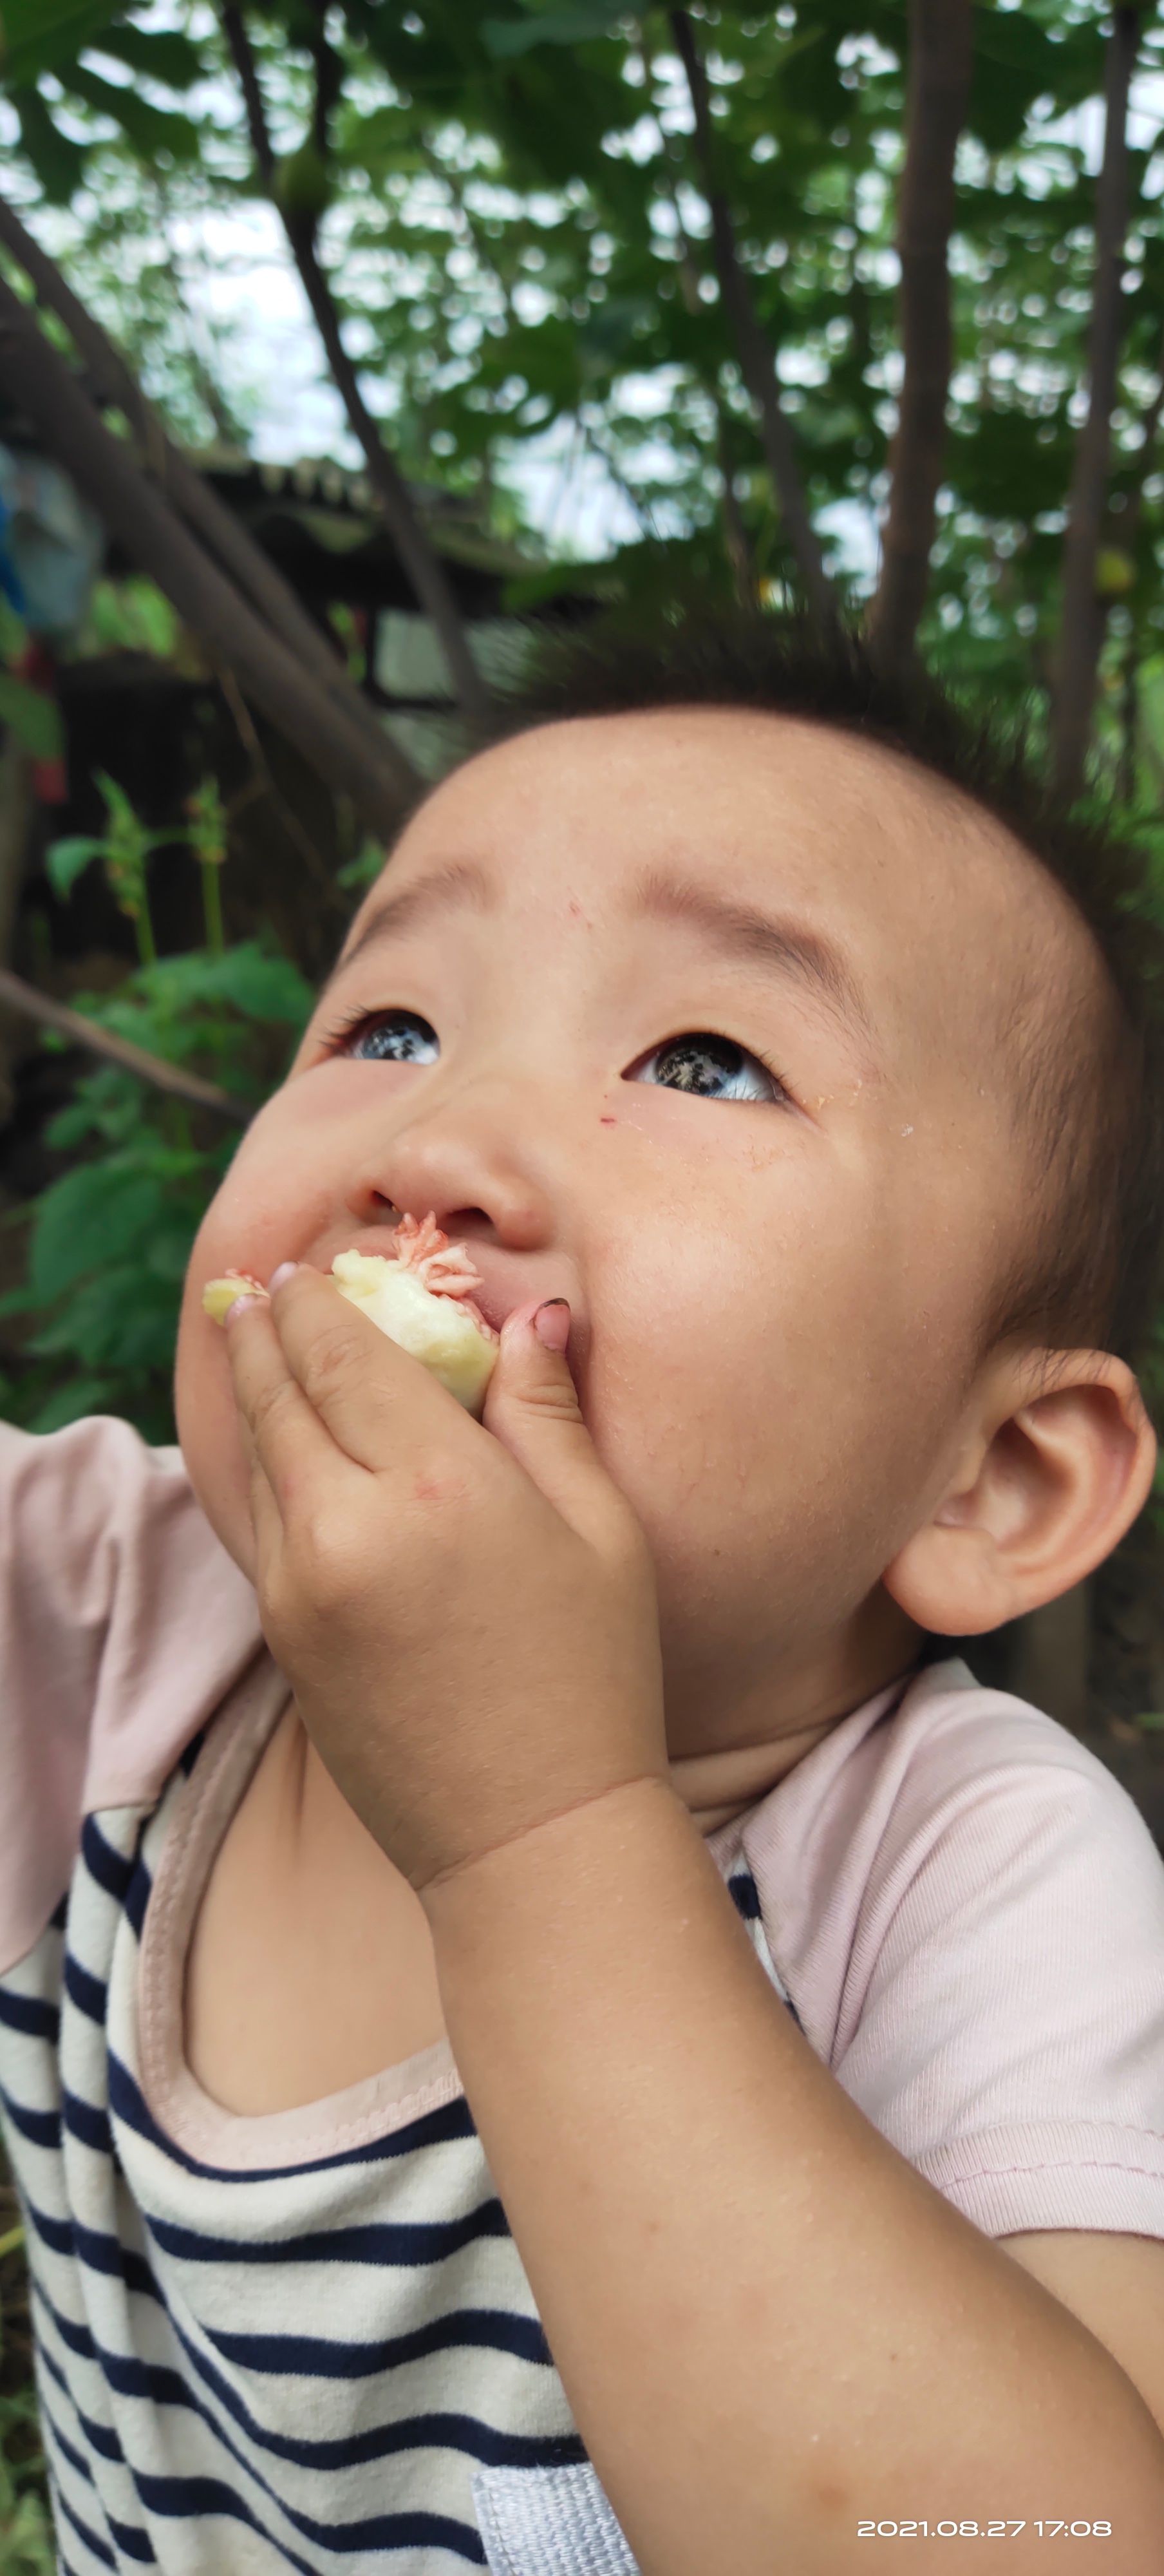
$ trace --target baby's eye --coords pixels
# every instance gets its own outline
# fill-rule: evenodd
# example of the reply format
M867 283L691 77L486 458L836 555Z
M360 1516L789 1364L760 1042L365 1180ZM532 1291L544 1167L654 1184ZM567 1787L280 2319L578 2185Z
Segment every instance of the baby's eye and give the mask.
M407 1022L425 1031L428 1040L437 1045L436 1034L429 1023L418 1014L400 1009L373 1014L357 1012L326 1035L331 1052L347 1054L361 1060L417 1061L417 1050L407 1029L402 1029L397 1023Z
M767 1087L769 1097L787 1100L789 1096L779 1076L762 1058L720 1034L687 1031L656 1048L643 1062L648 1064L656 1059L663 1065L670 1064L672 1086L701 1097L756 1100L762 1095L739 1087L759 1076ZM730 1086L723 1090L712 1087L721 1078ZM713 1068L709 1079L705 1071L708 1065Z
M761 1100L763 1092L739 1087L759 1078L766 1087L768 1099L790 1099L782 1079L764 1059L716 1032L697 1031L680 1034L651 1051L640 1063L658 1062L670 1071L663 1076L665 1084L704 1098ZM329 1050L363 1060L420 1061L412 1030L425 1032L423 1043L439 1044L434 1029L421 1015L402 1009L370 1014L360 1013L328 1035Z

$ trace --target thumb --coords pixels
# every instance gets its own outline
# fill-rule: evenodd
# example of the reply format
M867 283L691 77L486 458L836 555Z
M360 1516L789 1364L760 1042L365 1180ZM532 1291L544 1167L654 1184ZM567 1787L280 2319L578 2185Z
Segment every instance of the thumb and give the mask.
M597 1537L593 1514L604 1510L604 1527L608 1529L612 1498L618 1493L597 1455L582 1413L566 1353L571 1311L565 1299L549 1302L532 1301L511 1313L503 1327L499 1355L487 1391L482 1423L510 1450L546 1497L582 1535ZM553 1333L550 1346L533 1327L537 1314ZM560 1334L560 1347L551 1346Z

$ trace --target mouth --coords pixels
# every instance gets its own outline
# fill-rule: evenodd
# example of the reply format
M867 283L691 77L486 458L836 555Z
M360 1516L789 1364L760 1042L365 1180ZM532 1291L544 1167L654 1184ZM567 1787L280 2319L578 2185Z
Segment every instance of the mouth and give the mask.
M510 1314L537 1296L543 1301L567 1292L561 1284L541 1280L491 1277L486 1262L479 1258L476 1245L454 1235L449 1242L463 1245L464 1252L482 1284L467 1292L464 1302L473 1306L498 1335ZM393 1259L393 1228L385 1227L376 1232L350 1234L320 1261L328 1272L335 1252L353 1250L366 1257ZM570 1299L572 1330L579 1322L574 1299Z

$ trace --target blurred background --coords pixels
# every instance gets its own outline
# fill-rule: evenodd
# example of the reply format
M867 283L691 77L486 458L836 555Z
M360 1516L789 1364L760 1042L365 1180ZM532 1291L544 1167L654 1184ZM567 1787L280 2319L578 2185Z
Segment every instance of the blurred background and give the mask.
M563 622L704 598L857 620L889 663L921 655L971 705L1030 716L1041 760L1071 794L1111 800L1148 851L1164 908L1164 28L1158 8L1047 0L789 0L777 9L627 9L603 0L248 0L0 0L0 1417L42 1433L92 1411L125 1415L154 1443L175 1439L169 1384L181 1283L194 1231L253 1111L283 1076L323 971L420 782L442 775L482 694ZM982 1677L1021 1691L1086 1740L1126 1785L1164 1848L1164 1479L1122 1548L1078 1593L966 1650ZM11 2195L0 2198L0 2576L52 2569L28 2365L20 2228ZM1164 1318L1144 1391L1164 1419Z

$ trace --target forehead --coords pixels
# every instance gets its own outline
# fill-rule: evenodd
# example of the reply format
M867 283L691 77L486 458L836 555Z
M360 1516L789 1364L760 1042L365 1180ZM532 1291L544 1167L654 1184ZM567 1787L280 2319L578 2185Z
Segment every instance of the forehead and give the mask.
M551 939L571 899L600 905L649 859L674 860L711 885L761 904L777 902L841 943L866 985L877 1017L904 1065L935 1044L982 1059L985 1025L1012 1031L1053 981L1068 978L1084 932L1048 872L985 809L905 756L831 726L762 711L683 705L540 724L475 756L434 788L403 831L387 874L392 885L423 879L427 861L472 856L494 870L510 902Z

